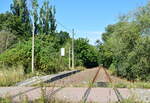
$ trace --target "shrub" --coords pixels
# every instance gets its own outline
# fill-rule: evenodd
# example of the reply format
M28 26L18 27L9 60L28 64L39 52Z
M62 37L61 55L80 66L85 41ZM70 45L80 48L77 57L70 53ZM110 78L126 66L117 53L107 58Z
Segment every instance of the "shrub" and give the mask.
M65 57L60 57L60 46L58 42L59 41L57 37L49 35L39 35L35 37L35 70L38 71L48 73L54 73L68 69L68 59L65 55ZM0 55L0 66L4 65L7 69L8 66L9 68L14 66L23 65L23 68L25 73L29 73L31 70L31 59L32 45L32 41L30 38L30 40L20 43L17 44L15 48L10 49L6 51ZM64 46L66 44L61 44L61 46Z

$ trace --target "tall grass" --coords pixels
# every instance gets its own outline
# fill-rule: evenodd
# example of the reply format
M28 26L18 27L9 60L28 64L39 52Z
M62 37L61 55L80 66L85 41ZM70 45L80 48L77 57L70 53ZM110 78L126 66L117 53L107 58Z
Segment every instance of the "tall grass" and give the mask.
M22 67L20 66L19 65L16 69L15 67L9 68L5 69L7 68L1 68L0 71L0 86L12 86L16 84L18 82L25 79L27 76L24 75L24 72Z
M150 89L150 82L136 82L132 83L131 81L131 83L127 82L124 82L120 83L112 83L114 84L111 83L107 86L109 87L113 87L113 86L117 88L139 88L146 89Z
M24 98L22 98L20 102L16 102L19 103L85 103L81 101L82 102L77 102L62 100L54 98L48 99L43 99L43 97L42 97L38 99L33 101L29 101L28 98L29 97L24 96ZM122 101L118 102L110 102L113 103L146 103L144 102L135 100L134 98L128 98L130 99L126 99ZM5 98L0 98L0 103L13 103L13 99L12 101L11 97L7 98L9 97ZM97 103L99 102L94 102L90 101L92 102L85 102L88 103Z
M123 99L125 100L118 102L114 102L117 103L146 103L141 101L136 100L136 98L135 97L131 97L127 99Z

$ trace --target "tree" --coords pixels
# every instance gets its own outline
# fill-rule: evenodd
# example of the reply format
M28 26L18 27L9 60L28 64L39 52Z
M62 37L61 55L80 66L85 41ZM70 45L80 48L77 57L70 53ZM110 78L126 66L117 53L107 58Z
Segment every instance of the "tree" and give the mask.
M80 39L75 40L75 53L76 65L82 65L86 67L93 67L98 66L98 57L97 59L98 53L96 47L93 46L89 44L87 39L82 38L78 38Z
M55 32L56 28L56 24L55 15L56 11L54 7L50 6L49 2L47 1L46 0L43 4L41 9L40 10L40 25L39 23L40 27L40 33L43 34L53 34Z
M17 41L17 40L16 36L11 33L7 31L4 31L4 30L0 32L0 53L2 53L9 48L13 46L12 45L16 43Z
M39 7L37 0L33 0L32 3L32 9L33 9L32 13L34 21L33 25L34 23L34 29L35 27L34 31L34 34L37 34L38 32L38 18L39 20L38 13L38 5Z
M23 24L21 20L19 20L21 19L9 12L7 12L3 14L0 14L0 22L1 20L0 25L0 31L7 31L13 34L18 38L21 40L27 40L29 36L27 32L25 30L24 22Z
M31 36L31 23L29 11L27 5L27 0L13 0L13 3L11 5L11 10L13 15L19 18L22 24L23 29L24 33L19 35Z
M150 11L149 7L150 5L146 5L146 6L139 9L138 11L134 12L134 17L129 18L127 17L129 19L122 20L116 23L117 24L110 25L106 28L106 32L104 33L103 34L103 44L100 44L99 47L99 62L105 64L103 65L109 68L118 76L124 77L128 79L129 80L149 80L150 77L149 76L150 71L149 56L150 55L149 50L150 39L149 38L150 30L149 19L150 15L149 11ZM130 19L133 18L135 19Z
M70 38L69 33L62 31L60 31L60 32L56 34L57 38L59 39L59 43L60 45L66 43Z

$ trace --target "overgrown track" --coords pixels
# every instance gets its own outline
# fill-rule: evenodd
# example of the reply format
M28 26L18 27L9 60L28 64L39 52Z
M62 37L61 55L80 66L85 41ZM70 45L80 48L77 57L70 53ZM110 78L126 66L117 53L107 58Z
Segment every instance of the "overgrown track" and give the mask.
M100 70L103 69L106 75L106 77L110 83L113 83L111 78L109 74L106 70L107 69L101 66L99 67L98 68L98 69L94 77L93 78L91 83L85 92L82 98L82 101L85 103L87 100L89 95L92 88L92 84L93 86L98 76ZM119 102L123 100L123 98L120 93L118 89L114 87L113 88L113 89L116 95Z
M88 89L87 89L82 98L83 102L85 103L86 102L91 90L92 86L96 80L97 77L101 68L102 67L99 67L91 83L91 85L89 85Z
M113 88L113 89L116 95L119 102L123 100L123 98L120 93L118 89L114 87ZM108 73L105 68L102 67L103 71L104 70L107 77L110 83L113 83L111 78L109 74Z

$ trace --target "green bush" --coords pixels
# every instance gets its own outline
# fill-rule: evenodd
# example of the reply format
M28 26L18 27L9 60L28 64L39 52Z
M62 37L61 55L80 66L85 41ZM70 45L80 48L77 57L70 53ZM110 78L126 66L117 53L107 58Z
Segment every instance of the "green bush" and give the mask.
M63 57L60 57L60 49L61 45L62 47L66 45L64 44L59 45L59 41L57 37L49 35L39 35L35 37L35 70L38 71L48 73L54 73L68 69L68 60L67 56ZM18 43L16 47L8 50L1 54L0 56L0 60L1 64L0 63L1 67L2 65L7 68L7 67L11 67L21 65L23 65L24 71L26 73L30 72L31 70L31 59L32 45L32 41L30 38L30 40L20 43Z
M88 40L83 38L78 38L80 39L75 40L75 53L76 59L75 57L76 61L76 65L82 65L86 67L93 67L98 66L98 59L97 55L98 57L98 52L97 48L93 46L88 43L89 42Z

